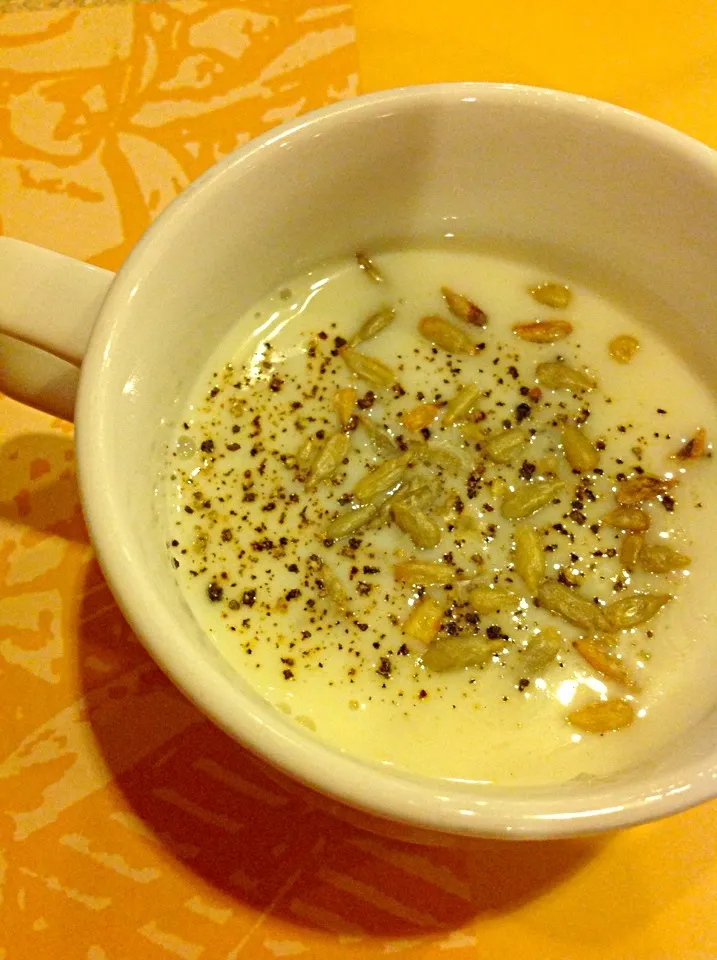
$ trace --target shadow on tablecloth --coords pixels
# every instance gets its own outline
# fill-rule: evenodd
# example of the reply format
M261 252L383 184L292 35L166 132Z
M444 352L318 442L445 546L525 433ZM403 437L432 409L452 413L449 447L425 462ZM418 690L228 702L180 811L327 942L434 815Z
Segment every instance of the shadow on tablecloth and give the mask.
M482 913L509 912L552 889L582 867L608 841L595 838L540 842L473 841L450 848L419 846L374 835L342 822L320 810L309 794L288 781L278 782L276 774L209 722L173 687L136 642L115 606L96 614L101 573L94 565L89 571L79 633L77 663L107 661L131 648L133 665L109 685L97 685L96 675L79 673L87 696L87 713L100 751L127 803L161 842L167 853L227 897L241 900L258 913L271 912L299 925L332 927L332 932L350 935L359 932L386 937L411 937L455 929Z

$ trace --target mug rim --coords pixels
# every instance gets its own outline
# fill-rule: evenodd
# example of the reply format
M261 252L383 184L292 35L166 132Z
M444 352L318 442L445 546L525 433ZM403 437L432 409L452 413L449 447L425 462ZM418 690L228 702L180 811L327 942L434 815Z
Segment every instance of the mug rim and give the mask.
M339 102L288 121L248 142L207 170L162 212L139 241L114 279L93 330L83 365L76 409L79 482L85 515L100 563L124 615L162 670L215 724L252 751L308 787L376 817L425 830L465 836L540 838L586 834L653 820L703 802L716 794L717 756L710 770L695 762L684 770L684 780L662 791L646 780L639 790L604 782L598 789L593 783L582 795L559 796L561 783L538 788L494 786L482 789L380 768L280 723L280 713L268 701L259 709L207 661L182 658L169 623L138 570L132 542L136 535L122 524L113 496L110 454L104 441L111 418L112 398L103 373L136 284L151 270L176 233L210 195L225 188L247 163L261 162L262 151L289 137L311 135L315 127L347 122L354 113L378 113L409 104L415 106L472 100L484 103L521 103L538 108L591 116L594 124L608 123L682 154L686 162L714 178L717 193L717 154L706 145L654 119L616 105L572 93L506 83L450 82L389 89Z

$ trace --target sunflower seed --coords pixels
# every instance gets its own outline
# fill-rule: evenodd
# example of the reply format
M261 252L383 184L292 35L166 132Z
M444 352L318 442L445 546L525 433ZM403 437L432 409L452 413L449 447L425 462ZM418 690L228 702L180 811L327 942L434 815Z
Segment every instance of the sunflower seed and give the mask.
M514 529L513 538L515 546L514 562L516 571L525 583L532 596L536 593L540 582L544 579L546 566L542 540L537 530L530 526L521 523Z
M332 540L342 539L356 533L368 524L375 516L378 511L378 507L372 503L367 503L340 514L329 524L324 534L325 538Z
M674 454L674 458L684 461L699 459L705 455L706 445L706 432L704 428L698 428L695 432L695 436L688 441Z
M634 336L628 335L619 335L610 341L608 347L608 351L611 358L622 365L630 363L638 351L640 346L639 342Z
M393 573L395 581L409 583L415 585L443 585L453 583L456 579L456 572L454 568L443 563L430 563L413 560L395 564Z
M401 421L406 429L413 432L421 430L429 426L437 418L441 411L440 405L431 403L423 403L413 408L402 416Z
M575 588L571 588L556 580L546 579L539 585L537 595L540 606L564 620L589 631L602 632L609 632L610 626L601 607L583 595Z
M600 459L600 454L595 445L583 430L571 423L565 423L562 428L562 440L563 452L572 471L580 474L590 472L598 466Z
M377 386L385 387L393 385L397 379L396 375L392 368L376 358L368 356L352 349L349 345L339 348L339 354L350 371L359 377Z
M544 507L559 495L564 485L561 481L553 480L534 480L521 486L513 492L508 494L503 500L501 506L501 513L504 518L516 520L525 519Z
M665 604L672 600L672 596L665 594L634 594L609 603L605 609L605 616L612 630L626 630L647 622L653 618Z
M492 659L494 654L503 649L503 642L492 642L480 637L471 636L467 637L440 636L431 642L422 656L422 662L430 671L441 672L469 667L480 667L486 664Z
M383 494L400 483L413 454L409 451L382 463L361 478L356 484L352 492L355 498L361 502L368 502Z
M333 400L334 407L337 411L342 428L346 429L353 423L355 425L356 421L352 418L358 397L358 391L351 387L339 389L334 395Z
M431 596L424 596L415 604L403 626L403 632L412 638L422 643L427 644L431 643L438 634L445 607Z
M504 610L516 610L520 602L518 597L510 591L504 588L485 585L480 585L473 588L468 595L469 602L475 611L480 614L486 614Z
M311 466L306 482L308 487L312 488L317 486L321 483L330 479L340 467L349 447L349 437L344 433L338 433L330 437L324 444Z
M319 560L319 570L317 583L323 593L329 596L329 597L342 612L346 613L349 609L349 599L340 580L331 570L324 560Z
M462 435L466 441L473 444L478 443L482 444L486 441L487 433L485 429L476 423L470 422L460 424L460 430Z
M428 444L422 444L410 447L416 458L422 462L430 465L434 465L440 469L455 473L470 470L470 464L465 461L459 454L443 446Z
M628 688L636 689L636 684L623 662L611 651L609 642L599 636L595 637L581 637L573 642L573 647L586 662L595 670L608 679L621 684Z
M638 507L620 506L611 511L602 518L603 525L614 527L623 530L638 533L643 533L649 529L650 525L650 516Z
M383 456L393 456L397 451L398 447L391 435L385 428L379 425L367 415L363 414L359 414L358 419L369 437L377 452Z
M540 476L557 476L560 464L557 458L553 455L548 455L539 459L536 465L538 474Z
M482 327L486 325L488 318L484 311L476 304L466 296L456 293L447 287L443 286L441 292L451 313L458 318L466 322L475 326Z
M467 334L453 323L439 316L426 316L419 321L418 328L422 336L447 352L473 355L476 351L475 344Z
M408 481L390 498L390 506L400 503L421 509L428 507L434 502L436 494L435 483L420 479L419 477L413 477Z
M297 451L295 458L296 465L301 473L310 469L317 457L320 449L323 445L323 441L314 436L310 436L305 439Z
M691 563L691 558L687 555L674 550L666 545L658 544L645 544L639 556L639 566L647 572L658 574L666 573L687 568Z
M443 422L447 425L451 425L457 422L468 419L469 415L476 409L481 392L480 388L476 385L470 384L460 388L455 395L448 403L444 411Z
M421 548L429 548L434 547L441 541L441 529L438 524L422 511L413 506L403 503L396 503L391 507L392 517L401 530L408 534L415 545Z
M527 645L523 648L519 663L521 674L536 677L555 661L558 654L565 646L565 640L555 628L548 627L534 635L528 640Z
M385 306L368 317L349 341L351 347L374 338L390 324L393 322L396 316L396 311L393 307Z
M641 474L629 478L620 483L616 492L616 501L622 506L630 506L650 500L664 494L674 485L674 481L670 481L659 477L646 474Z
M507 464L513 461L528 441L527 435L517 429L508 429L487 439L483 438L486 457L496 463Z
M620 544L619 557L621 565L624 569L630 572L635 569L644 544L644 538L642 534L638 533L626 532L623 536Z
M568 286L559 284L554 282L545 282L529 289L530 295L540 304L553 308L564 308L568 306L572 298L572 293Z
M567 389L572 391L591 390L596 387L596 381L583 372L562 362L547 362L536 365L536 379L542 386L552 389Z
M384 281L384 276L368 256L361 252L357 252L355 258L359 266L367 275L370 279L376 283L380 283Z
M246 397L235 397L230 397L228 404L229 411L232 416L239 417L242 415L246 407L247 401Z
M573 329L571 322L560 320L546 320L513 325L513 332L520 338L526 341L536 343L552 343L563 339L570 335Z
M634 721L635 713L633 705L630 701L622 699L613 699L604 701L596 701L568 714L567 719L569 723L587 732L598 733L604 733L614 731L629 725Z

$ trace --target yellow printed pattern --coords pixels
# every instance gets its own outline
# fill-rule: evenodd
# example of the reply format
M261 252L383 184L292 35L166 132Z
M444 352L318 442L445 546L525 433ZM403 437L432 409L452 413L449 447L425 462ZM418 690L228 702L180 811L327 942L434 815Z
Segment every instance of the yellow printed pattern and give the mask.
M172 2L129 3L28 14L6 14L0 21L0 144L0 223L5 234L35 242L115 270L153 219L189 183L221 157L278 122L356 93L354 34L349 6L298 0L262 0L249 4L221 1L179 0Z
M621 835L548 843L458 842L451 848L428 848L373 836L328 815L308 792L282 780L206 721L154 666L116 608L89 546L78 498L71 427L0 397L0 960L224 960L277 958L455 960L706 960L717 956L717 804ZM716 5L702 0L600 0L582 7L567 0L489 5L460 0L355 0L350 4L326 0L0 0L0 231L115 270L155 216L215 160L284 119L355 94L360 76L363 89L442 79L489 79L546 84L605 97L645 111L716 143L713 98L717 85Z

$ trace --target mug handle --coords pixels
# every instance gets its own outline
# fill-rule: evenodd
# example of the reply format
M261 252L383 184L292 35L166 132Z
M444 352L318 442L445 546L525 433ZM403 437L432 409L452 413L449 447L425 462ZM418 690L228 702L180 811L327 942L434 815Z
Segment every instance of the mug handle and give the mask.
M7 237L0 237L0 390L12 398L63 419L73 420L81 364L96 317L114 276L111 272L34 245Z

